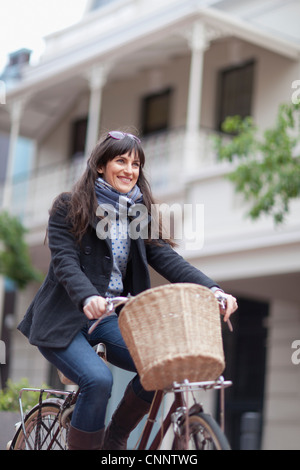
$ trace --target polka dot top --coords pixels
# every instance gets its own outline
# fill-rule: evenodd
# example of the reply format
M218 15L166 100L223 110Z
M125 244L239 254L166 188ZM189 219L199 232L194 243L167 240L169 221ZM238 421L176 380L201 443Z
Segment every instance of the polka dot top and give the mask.
M122 230L119 219L111 223L110 232L111 239L113 258L113 269L111 275L110 281L106 295L109 297L119 296L123 291L123 279L126 273L128 259L130 248L130 239L126 229L126 233Z

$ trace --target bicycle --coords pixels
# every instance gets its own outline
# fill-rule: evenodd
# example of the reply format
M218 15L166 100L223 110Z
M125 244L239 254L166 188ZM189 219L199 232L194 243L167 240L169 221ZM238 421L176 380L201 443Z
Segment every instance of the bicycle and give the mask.
M218 379L194 382L190 382L186 379L180 382L175 382L170 386L156 391L151 406L143 431L134 449L139 450L158 450L169 429L173 433L171 449L176 450L192 449L197 450L230 450L230 446L224 432L225 424L224 412L225 408L225 389L232 385L232 381L225 381L221 375ZM67 450L67 435L72 413L80 390L74 391L65 391L49 389L25 388L20 391L19 400L21 419L16 432L12 440L8 445L8 450ZM209 414L205 412L202 404L197 402L196 391L220 390L220 416L219 423ZM161 417L161 422L158 430L152 441L149 443L150 436L164 398L168 393L174 393L174 398L165 417ZM28 413L24 414L22 403L22 394L27 391L33 391L39 393L38 404L31 409ZM107 310L106 315L110 314L116 307L127 302L131 297L119 297L112 299L107 299ZM105 349L101 343L97 348L98 354L105 360ZM188 396L192 396L194 402L192 406L188 406ZM224 298L219 298L218 302L224 307ZM90 331L94 330L100 319L93 324ZM42 397L47 394L46 400Z

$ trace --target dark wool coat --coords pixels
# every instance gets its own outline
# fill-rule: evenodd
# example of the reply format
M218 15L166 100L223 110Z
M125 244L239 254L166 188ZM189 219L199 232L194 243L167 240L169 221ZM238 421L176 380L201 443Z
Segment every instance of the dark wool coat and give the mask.
M49 217L48 232L49 245L51 252L51 260L48 273L43 283L32 302L18 328L23 334L29 338L30 343L39 346L60 348L67 346L82 327L88 322L83 310L83 303L86 298L93 295L105 296L108 287L113 266L113 262L110 239L102 240L97 237L96 226L90 228L83 237L81 244L76 243L66 219L67 211L63 208L58 208L55 213ZM186 261L179 255L166 243L161 246L146 243L143 239L131 240L131 248L124 285L124 296L128 293L135 295L150 287L149 265L172 283L181 282L189 282L201 284L209 288L217 285L216 283Z

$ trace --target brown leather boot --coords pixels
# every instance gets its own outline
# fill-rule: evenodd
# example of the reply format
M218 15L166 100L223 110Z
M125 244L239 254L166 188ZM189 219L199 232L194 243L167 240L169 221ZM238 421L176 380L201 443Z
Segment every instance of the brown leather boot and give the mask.
M151 405L139 397L135 394L130 382L126 389L123 397L118 407L114 413L105 433L104 442L102 448L104 450L126 450L127 446L127 440L131 432L137 425L149 410Z
M68 433L68 450L99 450L102 448L102 444L104 436L104 432L105 428L95 432L88 432L79 430L70 425Z

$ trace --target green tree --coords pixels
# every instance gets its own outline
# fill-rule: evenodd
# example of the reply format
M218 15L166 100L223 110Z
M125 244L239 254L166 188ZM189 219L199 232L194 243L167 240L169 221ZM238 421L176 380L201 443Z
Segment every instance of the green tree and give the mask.
M33 281L41 282L42 278L42 274L33 267L30 258L28 247L24 238L26 230L18 218L9 214L8 212L4 211L0 214L0 241L1 245L0 252L0 274L14 281L17 287L21 289L25 288L28 282Z
M19 382L15 383L10 379L8 379L5 389L0 390L0 411L9 411L16 412L20 411L19 402L19 398L20 390L24 388L30 388L30 386L27 378L22 378ZM26 391L22 397L23 411L26 412L38 403L39 397L39 393L32 391ZM43 383L41 387L43 389L49 389L50 387ZM43 398L46 398L46 392L43 396Z
M218 136L215 140L216 149L220 160L236 163L234 169L228 176L235 185L237 191L241 193L251 206L248 215L254 220L265 214L271 215L276 224L282 223L290 208L290 200L300 197L300 139L299 135L300 125L300 104L282 103L279 107L274 127L266 130L262 135L251 117L242 119L238 116L227 117L222 126L222 131L232 136L230 137Z

